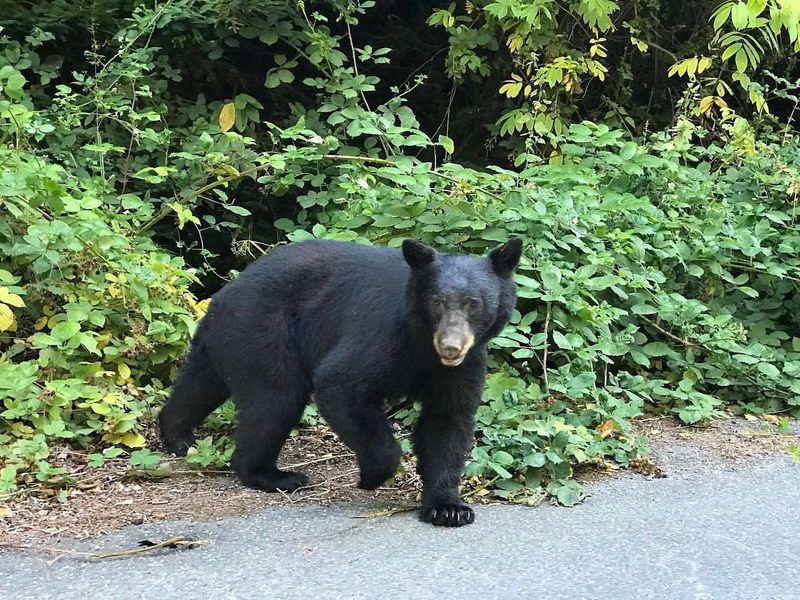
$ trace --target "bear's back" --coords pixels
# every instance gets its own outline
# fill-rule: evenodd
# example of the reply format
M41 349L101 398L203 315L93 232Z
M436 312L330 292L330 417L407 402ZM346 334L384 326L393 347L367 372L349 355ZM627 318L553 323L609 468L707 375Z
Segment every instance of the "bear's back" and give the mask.
M323 240L315 240L279 247L250 264L237 278L214 295L211 307L216 312L257 314L263 312L288 311L300 317L310 313L344 322L380 313L391 315L403 310L405 303L405 290L410 270L399 249L373 247L352 243Z
M314 240L276 248L266 256L259 259L242 272L239 278L246 283L253 279L266 293L285 292L305 296L305 291L316 295L322 288L331 286L340 290L364 290L375 287L404 287L410 271L403 258L401 250L328 240Z

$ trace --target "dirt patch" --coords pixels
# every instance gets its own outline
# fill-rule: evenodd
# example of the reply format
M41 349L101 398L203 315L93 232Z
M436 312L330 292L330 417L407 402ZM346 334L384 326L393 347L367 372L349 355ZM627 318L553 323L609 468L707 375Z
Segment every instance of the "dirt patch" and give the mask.
M311 484L290 494L270 494L242 487L232 472L200 473L179 459L173 462L173 474L160 480L125 477L124 460L93 470L83 469L92 476L81 480L66 502L59 502L54 494L22 495L0 503L0 543L30 544L39 540L63 537L82 538L94 537L128 525L169 520L207 520L248 513L268 506L294 504L328 504L336 502L372 502L387 507L386 514L418 504L421 484L412 461L405 458L400 472L390 486L368 491L357 488L358 468L353 454L324 425L303 429L286 443L281 462L282 467L300 470L309 475ZM686 426L668 416L636 419L633 432L649 437L651 456L634 461L630 470L640 475L654 478L713 469L736 467L758 458L787 451L790 444L800 444L800 426L794 422L791 432L781 432L775 425L760 419L753 421L741 418L722 419L706 427ZM609 464L607 468L581 468L575 475L579 482L592 485L621 471ZM86 455L64 449L61 461L72 461L70 472L80 471ZM478 491L470 500L480 501Z
M394 507L412 504L418 500L420 484L414 465L406 459L391 486L369 491L358 489L358 468L353 454L325 427L303 428L297 436L289 439L282 454L281 467L302 471L310 477L310 485L290 494L266 493L241 486L232 472L200 473L184 462L175 459L171 476L158 479L130 478L112 464L93 470L92 478L80 481L82 489L74 489L66 502L59 502L54 494L23 495L0 503L0 543L28 543L47 538L69 537L82 539L97 536L125 526L168 520L206 520L248 513L268 506L295 504L326 504L345 501L376 502Z
M691 426L683 424L671 417L640 418L634 422L634 433L648 437L651 462L665 474L689 471L736 467L752 460L776 454L787 453L790 445L800 443L800 428L797 421L782 429L774 421L757 418L730 417L719 419L705 426Z
M734 469L765 457L778 454L786 454L792 444L800 445L800 421L791 421L788 428L777 426L778 420L767 415L767 420L753 416L749 418L728 416L702 426L687 425L670 416L635 418L632 423L632 433L648 438L649 453L632 461L627 470L608 460L603 465L583 465L576 468L574 475L575 480L584 485L590 486L608 479L622 472L630 472L653 479L707 471L714 469Z

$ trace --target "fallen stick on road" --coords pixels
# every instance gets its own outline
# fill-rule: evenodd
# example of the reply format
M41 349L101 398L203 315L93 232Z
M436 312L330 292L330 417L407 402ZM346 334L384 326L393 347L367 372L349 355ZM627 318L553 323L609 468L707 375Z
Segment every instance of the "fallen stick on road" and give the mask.
M397 514L416 510L417 506L401 506L397 507L393 507L373 512L369 512L358 515L355 515L349 518L356 518L363 519L370 518L389 517Z
M207 540L199 540L177 536L157 542L146 540L139 541L139 547L124 550L109 552L88 552L70 549L20 544L0 544L0 549L16 549L29 550L59 555L58 558L69 555L98 559L104 559L128 556L135 556L163 548L185 548L190 549L198 546L208 544Z

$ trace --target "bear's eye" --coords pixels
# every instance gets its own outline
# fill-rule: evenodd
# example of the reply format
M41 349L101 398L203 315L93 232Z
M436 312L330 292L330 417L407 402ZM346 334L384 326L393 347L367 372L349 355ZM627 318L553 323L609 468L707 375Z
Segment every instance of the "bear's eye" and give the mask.
M476 311L480 309L481 305L480 299L473 297L467 299L466 305L468 309L472 311Z

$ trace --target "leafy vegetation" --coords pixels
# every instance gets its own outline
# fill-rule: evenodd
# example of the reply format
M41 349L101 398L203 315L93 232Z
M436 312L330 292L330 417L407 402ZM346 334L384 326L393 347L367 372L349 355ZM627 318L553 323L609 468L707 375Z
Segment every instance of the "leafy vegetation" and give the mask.
M418 49L377 44L387 33L385 8L368 1L309 3L174 0L150 7L105 0L93 12L62 2L13 5L0 44L0 495L26 484L68 489L75 480L52 456L63 443L86 451L89 469L126 455L132 470L163 471L154 443L152 422L207 298L247 262L280 243L321 237L395 246L410 235L444 249L480 253L515 234L527 241L519 273L520 302L512 323L492 346L492 371L478 415L478 439L467 472L502 497L529 502L545 493L568 505L580 500L584 491L570 479L576 466L612 462L627 464L642 454L645 441L630 434L630 419L647 410L669 411L687 423L702 423L727 410L800 416L800 334L798 328L800 145L791 125L798 102L792 80L800 10L798 2L724 2L698 30L685 58L663 63L646 109L634 92L639 54L662 46L655 16L628 18L629 5L581 0L570 6L514 0L468 3L466 9L410 3L402 19L424 41L442 39L436 66L428 78L408 66ZM234 417L229 403L210 419L214 435L203 439L187 460L201 469L226 463L232 444L223 434ZM416 409L406 405L395 416L410 424ZM590 85L603 87L602 101L583 91ZM458 91L483 90L467 105ZM678 90L674 104L664 105L667 90ZM479 122L461 118L468 111L484 115ZM761 67L784 67L780 78ZM671 3L656 10L668 21Z

